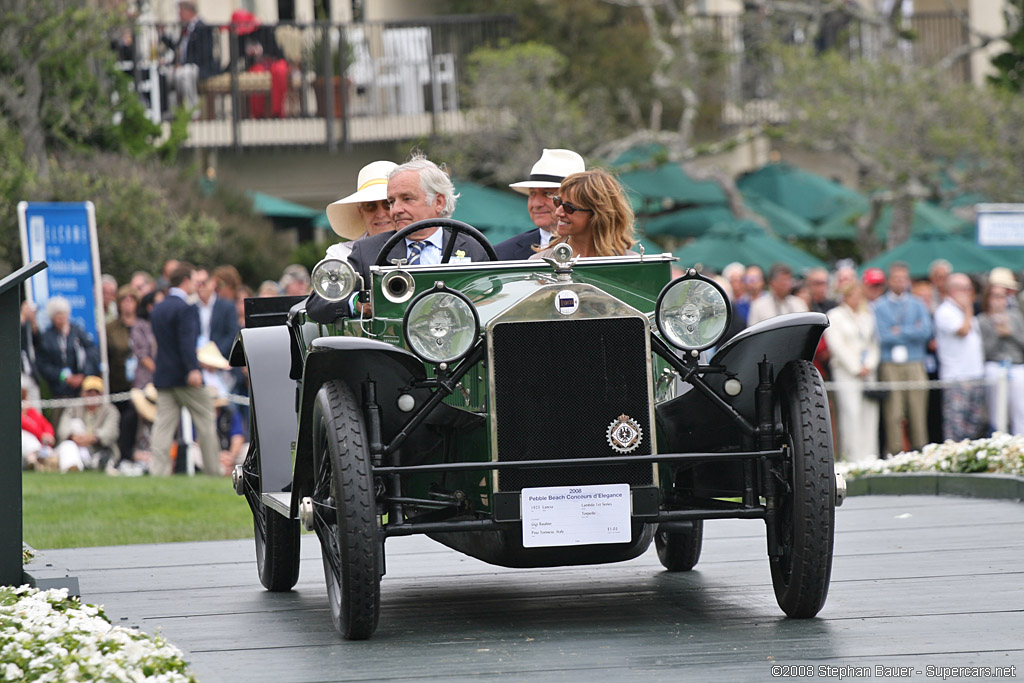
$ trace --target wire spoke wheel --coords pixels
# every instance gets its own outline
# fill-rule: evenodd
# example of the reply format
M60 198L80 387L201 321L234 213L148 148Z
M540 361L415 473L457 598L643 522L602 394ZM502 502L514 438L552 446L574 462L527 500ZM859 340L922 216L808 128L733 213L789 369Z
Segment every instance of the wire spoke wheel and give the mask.
M776 383L784 430L788 437L791 457L782 463L781 477L788 489L779 493L775 529L783 553L771 559L771 574L778 604L789 617L803 618L814 617L825 604L829 586L833 553L835 500L835 482L831 425L825 389L819 374L810 362L801 360L788 363Z
M377 627L380 605L380 573L382 547L376 514L374 489L362 415L349 387L341 380L324 383L317 395L313 419L314 435L315 478L312 499L314 528L320 540L332 622L344 638L354 640L369 638Z

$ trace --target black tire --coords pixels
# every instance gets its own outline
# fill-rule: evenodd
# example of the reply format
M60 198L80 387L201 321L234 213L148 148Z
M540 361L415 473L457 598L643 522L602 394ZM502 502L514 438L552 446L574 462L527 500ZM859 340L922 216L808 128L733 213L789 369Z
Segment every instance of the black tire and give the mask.
M771 559L771 575L778 604L789 617L806 618L815 616L825 604L829 586L833 553L835 502L835 484L832 431L825 389L820 375L810 362L802 360L787 364L776 383L776 396L781 409L782 421L792 455L783 467L790 490L779 497L776 527L783 553Z
M368 639L376 629L380 608L381 535L377 522L374 488L362 414L350 388L342 381L331 381L324 384L317 394L313 416L315 465L316 470L313 497L314 511L314 528L320 540L332 620L340 635L349 640Z
M258 572L261 584L269 591L278 592L289 591L298 581L300 558L300 530L298 520L289 519L268 508L262 501L258 431L254 412L250 412L250 447L243 465L243 481L244 493L253 515L255 547Z
M699 562L702 546L703 520L693 520L691 530L687 532L668 532L658 529L655 535L655 543L658 557L665 569L671 572L689 571Z

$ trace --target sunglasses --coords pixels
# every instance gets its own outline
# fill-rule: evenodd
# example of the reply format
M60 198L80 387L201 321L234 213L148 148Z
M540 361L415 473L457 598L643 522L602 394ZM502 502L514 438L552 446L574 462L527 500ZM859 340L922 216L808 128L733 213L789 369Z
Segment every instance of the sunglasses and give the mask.
M555 207L562 207L567 215L571 215L578 211L593 213L593 209L587 209L575 206L574 204L562 200L560 196L555 195L551 197Z
M361 210L368 213L377 211L379 206L383 207L386 210L390 210L390 203L386 200L380 200L378 201L373 201L361 202L359 206Z

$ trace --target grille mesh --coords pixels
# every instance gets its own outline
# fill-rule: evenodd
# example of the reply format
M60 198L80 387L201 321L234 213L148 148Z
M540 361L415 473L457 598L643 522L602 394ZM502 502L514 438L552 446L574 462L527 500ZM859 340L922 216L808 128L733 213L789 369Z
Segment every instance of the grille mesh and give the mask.
M646 321L638 317L497 324L492 335L498 461L513 461L611 456L618 455L607 442L606 432L612 421L624 414L638 421L643 431L642 442L630 455L651 454L645 338ZM525 487L620 483L652 485L652 465L639 463L602 466L551 468L498 472L499 491L518 491Z

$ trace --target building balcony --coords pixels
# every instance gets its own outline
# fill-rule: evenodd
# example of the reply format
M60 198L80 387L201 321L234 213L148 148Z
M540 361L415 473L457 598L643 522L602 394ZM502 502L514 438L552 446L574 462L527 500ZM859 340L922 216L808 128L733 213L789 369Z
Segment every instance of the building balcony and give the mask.
M473 15L386 22L213 26L213 51L198 83L198 99L184 147L200 149L244 149L274 147L322 147L333 150L359 144L393 142L469 131L481 116L501 115L471 110L465 101L468 56L479 47L497 47L502 40L517 38L517 25L512 17ZM737 15L694 15L689 26L695 50L715 56L718 77L707 85L706 102L717 103L717 115L707 122L713 135L738 126L780 122L788 115L770 87L778 68L764 48L772 42L793 43L811 41L817 51L834 50L853 58L877 55L881 42L877 28L844 18L837 23L824 22L816 36L785 20L771 21L754 12ZM179 25L138 24L131 53L121 67L131 72L153 120L166 123L177 95L172 89L175 38ZM899 51L909 63L931 65L971 40L958 17L951 13L915 15L906 19L911 39ZM960 81L972 81L971 62L965 58L953 65L952 75Z
M453 16L401 22L346 24L281 24L252 27L227 25L213 26L212 48L197 83L198 96L185 148L229 148L321 146L331 149L362 143L397 141L467 130L471 117L459 99L466 80L466 57L478 47L493 46L514 35L515 21L505 16ZM182 97L174 91L174 66L178 27L139 24L134 33L134 59L123 62L121 68L132 73L151 120L161 121L168 132L170 113Z

